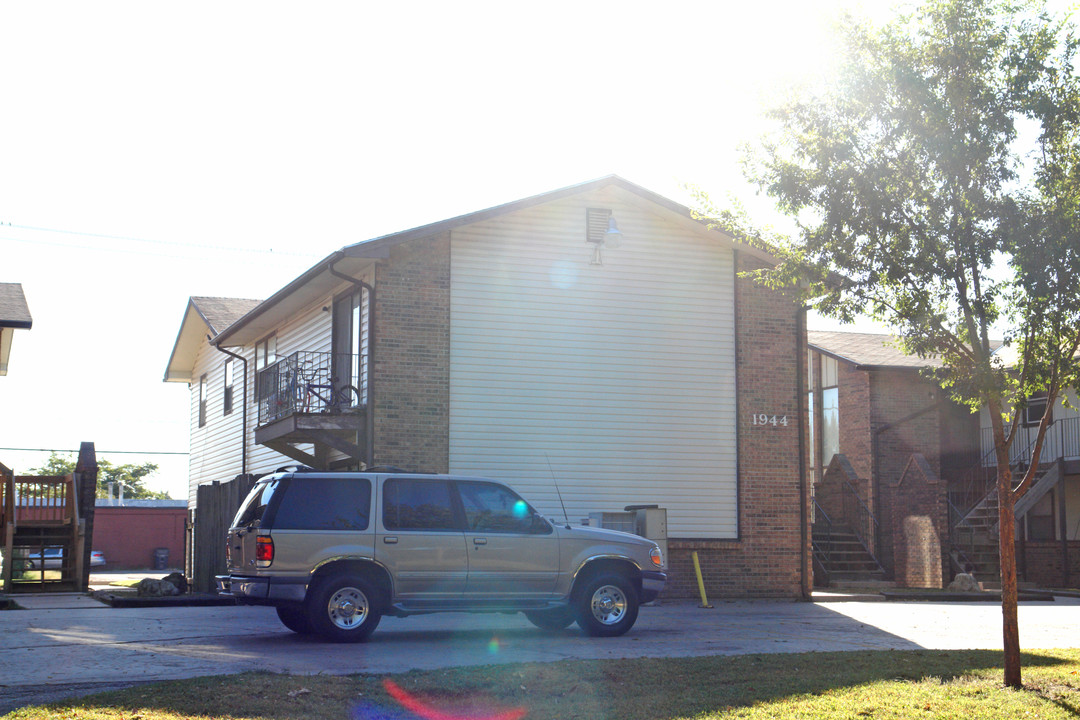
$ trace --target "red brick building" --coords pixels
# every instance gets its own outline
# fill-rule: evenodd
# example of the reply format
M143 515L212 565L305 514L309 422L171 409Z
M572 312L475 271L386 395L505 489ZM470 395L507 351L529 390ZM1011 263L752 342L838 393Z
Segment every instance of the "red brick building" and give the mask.
M958 570L970 570L985 583L997 581L996 514L989 496L995 471L985 419L952 402L919 371L937 363L901 354L887 334L812 331L808 332L811 421L811 469L815 490L815 537L826 538L825 525L854 528L860 542L881 567L842 565L849 558L840 552L831 573L835 579L891 579L902 585L936 588L948 583ZM1042 459L1043 479L1017 507L1019 561L1022 578L1039 584L1063 586L1080 584L1080 492L1080 418L1063 406L1050 431ZM1029 430L1023 429L1012 450L1019 464L1025 462ZM830 572L819 564L819 581ZM819 559L829 554L817 546Z

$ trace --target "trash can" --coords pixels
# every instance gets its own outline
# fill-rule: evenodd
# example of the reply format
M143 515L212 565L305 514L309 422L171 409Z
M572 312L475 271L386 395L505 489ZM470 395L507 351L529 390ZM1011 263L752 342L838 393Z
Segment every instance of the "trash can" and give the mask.
M158 570L164 570L168 568L169 556L169 548L156 548L153 552L153 569Z

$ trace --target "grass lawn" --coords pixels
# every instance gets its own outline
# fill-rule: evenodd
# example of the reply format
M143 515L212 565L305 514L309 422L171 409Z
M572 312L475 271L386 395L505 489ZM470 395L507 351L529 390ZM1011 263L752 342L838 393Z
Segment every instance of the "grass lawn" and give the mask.
M1080 714L1080 650L1049 650L1024 654L1024 690L1003 689L1000 651L898 651L564 662L460 668L382 676L301 676L250 674L160 683L88 697L51 706L24 708L4 717L9 719L110 718L161 720L178 718L404 720L421 717L427 720L549 720L598 719L643 720L734 718L956 718L965 720L1015 718L1077 718Z

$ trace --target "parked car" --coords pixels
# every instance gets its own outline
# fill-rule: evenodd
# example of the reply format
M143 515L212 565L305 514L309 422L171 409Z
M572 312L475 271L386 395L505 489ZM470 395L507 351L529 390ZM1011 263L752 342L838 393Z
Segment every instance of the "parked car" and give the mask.
M63 567L64 548L60 547L46 547L40 552L31 551L28 555L26 561L26 567L29 569L43 568L48 569L59 568ZM91 551L90 566L102 566L106 564L106 559L102 552L98 551Z
M237 513L227 537L227 575L217 576L218 591L247 604L274 606L284 626L297 633L315 633L338 642L362 641L371 635L384 614L401 617L438 611L522 612L536 627L558 631L575 622L590 636L615 636L627 632L636 621L639 605L657 597L667 581L659 545L630 533L552 522L540 515L510 487L494 480L441 475L382 472L340 473L296 471L272 474L255 485Z

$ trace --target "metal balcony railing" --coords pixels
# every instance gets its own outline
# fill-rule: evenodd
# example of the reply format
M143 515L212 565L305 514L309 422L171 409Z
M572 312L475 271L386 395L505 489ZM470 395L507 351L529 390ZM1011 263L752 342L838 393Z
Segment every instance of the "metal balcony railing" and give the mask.
M259 425L270 423L295 413L337 413L356 412L367 405L368 391L368 377L367 356L324 352L299 351L281 359L258 372L256 376L256 393Z
M1080 416L1054 420L1047 429L1042 450L1040 454L1040 463L1060 458L1073 459L1080 458ZM1010 449L1010 460L1013 465L1030 465L1031 455L1038 429L1037 424L1029 427L1018 428L1017 435ZM995 453L992 428L981 428L981 448L984 454L983 462L985 466L996 466L997 462ZM1008 424L1005 428L1006 435L1010 430Z

